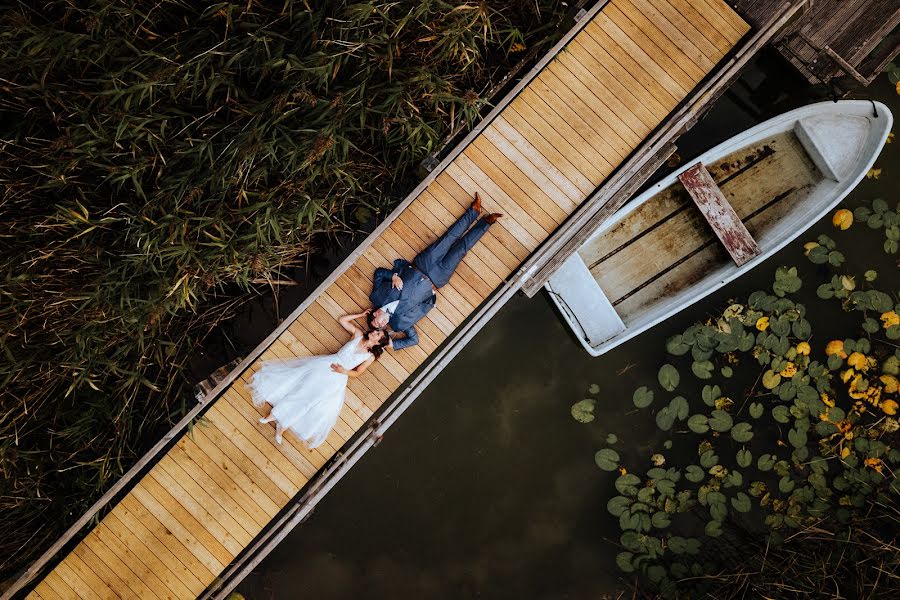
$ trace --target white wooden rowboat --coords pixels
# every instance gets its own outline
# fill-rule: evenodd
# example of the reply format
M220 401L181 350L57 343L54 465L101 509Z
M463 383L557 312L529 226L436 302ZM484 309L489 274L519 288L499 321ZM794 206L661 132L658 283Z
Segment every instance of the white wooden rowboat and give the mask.
M565 262L544 286L569 326L590 354L597 356L656 325L752 269L794 239L836 206L863 178L882 149L892 125L892 116L886 105L868 100L816 103L773 118L718 145L628 203L594 233L576 253Z

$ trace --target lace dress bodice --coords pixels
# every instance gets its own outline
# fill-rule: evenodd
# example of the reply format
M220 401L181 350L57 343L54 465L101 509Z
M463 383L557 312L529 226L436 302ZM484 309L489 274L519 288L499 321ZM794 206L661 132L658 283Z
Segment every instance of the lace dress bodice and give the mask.
M362 336L355 336L345 344L340 349L334 356L335 360L346 369L350 370L360 365L371 356L370 352L361 348L360 344Z

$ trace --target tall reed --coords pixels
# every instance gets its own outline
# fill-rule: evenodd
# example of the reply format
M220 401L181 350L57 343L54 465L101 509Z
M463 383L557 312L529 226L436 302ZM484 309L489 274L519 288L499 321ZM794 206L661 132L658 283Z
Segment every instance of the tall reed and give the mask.
M0 541L0 578L23 566L119 476L191 402L182 370L199 342L253 292L253 281L314 252L325 235L353 230L359 220L389 208L410 181L413 167L447 136L472 124L487 101L481 94L516 60L510 51L532 44L560 15L556 0L463 2L458 0L225 2L203 3L174 0L21 1L0 11L0 345L4 358L0 366L0 512L5 534Z

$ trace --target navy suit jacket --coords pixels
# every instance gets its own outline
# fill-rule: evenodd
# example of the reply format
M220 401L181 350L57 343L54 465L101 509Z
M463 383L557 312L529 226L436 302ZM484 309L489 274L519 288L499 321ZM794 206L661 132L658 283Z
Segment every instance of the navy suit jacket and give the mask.
M389 321L390 327L395 331L405 333L405 338L394 340L393 347L398 350L418 343L418 336L414 325L434 307L436 300L431 281L426 278L407 261L403 259L395 259L393 269L376 268L373 279L373 289L370 295L372 306L376 309L396 300L400 302ZM392 287L392 277L396 273L403 282L403 290L398 290Z

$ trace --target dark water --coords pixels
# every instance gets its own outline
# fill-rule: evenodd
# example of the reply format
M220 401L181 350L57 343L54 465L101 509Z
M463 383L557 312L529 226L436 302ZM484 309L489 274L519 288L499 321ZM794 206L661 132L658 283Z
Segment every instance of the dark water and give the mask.
M806 281L801 296L812 297L823 273L807 263L801 252L802 242L833 229L827 219L753 273L634 340L601 357L591 358L564 327L543 293L531 300L518 295L491 321L390 430L381 444L366 455L321 503L309 521L297 527L238 589L250 600L305 597L321 599L398 598L616 598L621 584L613 561L619 525L605 512L614 476L597 470L592 458L610 431L620 435L619 449L625 462L650 455L661 440L651 419L635 414L630 397L636 386L655 381L658 367L664 360L664 339L716 310L729 299L769 285L777 265L799 265ZM826 91L810 88L773 57L762 57L678 146L684 160L763 119L822 97ZM889 145L876 165L884 169L880 180L866 180L843 204L852 207L879 195L895 201L900 169L900 145ZM584 397L593 382L601 387L595 423L577 424L568 413L570 405ZM876 263L886 289L896 289L896 264L882 254L865 262L867 268ZM900 116L900 98L883 78L864 93L886 102ZM865 236L865 229L856 227L852 235Z

